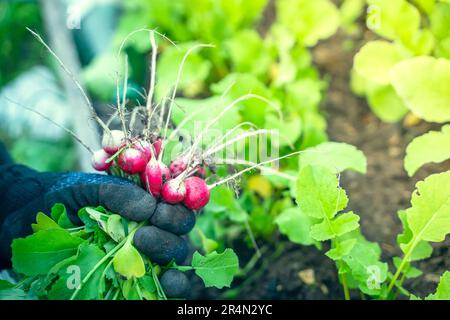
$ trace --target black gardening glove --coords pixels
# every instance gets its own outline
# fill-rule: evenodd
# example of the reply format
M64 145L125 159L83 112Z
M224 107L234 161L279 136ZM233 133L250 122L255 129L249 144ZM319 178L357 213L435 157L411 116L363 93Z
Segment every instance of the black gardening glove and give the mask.
M152 225L143 227L137 231L134 237L134 245L153 262L164 265L174 259L179 264L184 261L188 253L187 243L179 236L189 232L195 224L195 216L193 212L181 205L171 205L164 203L159 203L147 192L129 181L120 178L97 174L75 173L40 173L21 165L8 164L0 166L0 259L4 267L10 265L11 251L11 244L13 239L26 236L32 233L31 225L34 221L38 212L49 213L52 206L56 203L61 203L65 205L70 219L76 225L81 223L77 215L79 209L88 206L101 206L130 220L137 221L149 220Z

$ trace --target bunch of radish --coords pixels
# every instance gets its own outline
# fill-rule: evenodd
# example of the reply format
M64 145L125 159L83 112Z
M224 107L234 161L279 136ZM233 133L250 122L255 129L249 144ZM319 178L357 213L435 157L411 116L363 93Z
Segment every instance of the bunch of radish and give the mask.
M188 208L194 210L199 210L205 206L208 202L210 197L210 190L204 179L205 167L198 166L193 170L188 164L185 158L180 158L172 161L168 167L162 160L162 147L164 142L161 138L157 138L150 142L144 139L128 140L123 131L117 130L111 130L103 135L102 148L92 154L92 166L99 171L109 171L111 166L115 165L127 175L139 175L142 186L156 198L171 204L183 203Z

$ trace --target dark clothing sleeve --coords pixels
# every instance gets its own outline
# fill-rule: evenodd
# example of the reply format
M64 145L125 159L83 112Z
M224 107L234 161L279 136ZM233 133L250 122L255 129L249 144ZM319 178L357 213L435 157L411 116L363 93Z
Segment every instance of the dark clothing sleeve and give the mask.
M13 161L9 153L4 145L0 142L0 166L3 165L8 164L12 164L13 162Z

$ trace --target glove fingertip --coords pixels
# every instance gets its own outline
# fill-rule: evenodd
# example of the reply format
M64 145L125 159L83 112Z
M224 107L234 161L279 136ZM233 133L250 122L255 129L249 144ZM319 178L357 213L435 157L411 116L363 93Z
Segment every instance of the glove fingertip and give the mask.
M153 262L157 263L161 265L166 265L174 259L177 264L181 264L186 258L188 254L188 247L186 241L180 237L176 235L153 226L146 226L139 229L134 236L134 245Z
M190 283L188 278L183 272L173 269L168 269L162 276L160 280L161 285L165 293L168 297L177 298L185 298L189 295Z
M118 185L110 184L112 185L104 185L100 188L99 195L99 200L101 204L111 211L117 213L126 218L133 221L144 221L150 219L155 211L157 203L155 199L148 193L142 189L136 186Z

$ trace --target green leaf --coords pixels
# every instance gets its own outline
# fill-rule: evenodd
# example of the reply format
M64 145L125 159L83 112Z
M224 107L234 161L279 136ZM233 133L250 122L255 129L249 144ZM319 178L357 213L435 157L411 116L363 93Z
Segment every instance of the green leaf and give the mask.
M45 274L56 264L61 261L76 254L78 246L85 240L80 238L71 236L68 231L60 229L51 229L49 230L42 230L25 238L15 239L12 244L12 256L13 267L16 272L29 276Z
M404 43L405 47L415 56L428 55L432 52L433 48L435 47L436 41L432 33L429 29L424 29L418 31L410 41Z
M41 230L58 229L62 229L56 222L42 212L39 212L36 217L36 224L32 224L31 226L34 233L35 233Z
M194 253L192 261L192 267L194 268L195 272L203 281L206 287L215 287L220 289L224 287L224 286L229 287L239 267L238 258L232 249L228 248L222 253L213 252L204 256L203 256L197 252Z
M343 0L342 4L340 7L341 25L344 26L345 30L352 30L351 28L355 22L362 14L364 12L365 0Z
M392 83L397 93L411 111L421 118L428 121L435 122L445 122L450 121L450 61L442 58L438 59L431 57L417 57L398 63L391 71L390 75Z
M408 112L408 108L404 104L401 98L397 94L394 89L390 84L386 86L374 86L368 90L368 102L372 110L379 118L385 122L396 122L403 118L406 114Z
M380 294L382 288L381 284L386 280L388 271L388 264L380 262L381 249L377 243L370 242L366 240L360 235L359 235L356 242L350 252L342 258L348 268L350 277L356 281L357 287L364 293L371 295L375 295Z
M441 39L446 38L450 36L450 3L437 3L433 11L431 12L430 19L431 30L436 38Z
M345 170L353 170L364 174L366 173L367 161L362 151L351 145L345 143L331 142L326 142L314 147L306 149L299 157L299 168L301 169L309 165L320 166L326 167L333 172L339 173Z
M391 40L399 40L405 42L410 41L414 36L418 30L420 25L420 13L416 8L405 0L398 0L394 1L386 0L368 0L370 7L367 24L370 29L376 33Z
M196 44L194 43L184 43L174 47L167 47L161 55L158 61L157 66L156 78L157 78L156 96L158 100L163 98L165 96L170 96L176 81L178 74L179 67L185 54ZM184 95L188 97L195 96L204 90L204 82L208 76L212 67L212 63L201 56L198 52L201 50L212 50L208 48L199 48L192 52L186 60L183 68L178 89L183 91Z
M407 146L406 151L405 162L404 164L409 176L411 176L421 167L425 164L430 162L439 163L444 161L450 158L450 124L442 127L441 131L431 131L423 135L416 138Z
M106 222L108 218L108 217L105 213L104 209L102 207L96 208L85 207L84 210L87 214L89 218L97 222L92 225L93 226L100 226L103 231L106 230ZM87 225L91 226L91 223L87 224Z
M60 203L55 203L51 209L51 215L50 213L51 218L55 221L58 221L62 215L63 215L66 210L64 205Z
M75 227L71 221L68 216L67 211L64 205L60 203L55 203L51 209L51 216L53 220L57 222L60 227L65 228L71 228Z
M14 287L15 285L15 284L5 280L0 279L0 290L10 289Z
M82 76L83 80L90 92L92 92L95 96L104 101L109 101L115 96L116 88L116 77L122 80L124 67L125 66L124 61L125 61L123 56L118 57L115 53L107 51L106 52L95 57L90 63L90 64L83 69Z
M355 55L354 62L354 70L365 78L380 85L387 85L390 83L389 74L390 70L399 62L403 60L405 57L400 50L395 44L384 41L370 41L361 48L359 52Z
M426 300L450 300L450 272L446 271L441 277L437 288L435 293L430 295L426 297Z
M98 267L86 283L80 283L95 267L105 255L105 253L93 244L84 243L79 247L79 251L74 259L66 262L65 265L60 267L59 273L59 278L51 288L48 295L49 299L56 300L60 300L69 299L77 288L80 286L80 290L75 299L83 300L100 299L104 291L103 287L100 282L103 281L102 275L108 261L106 261Z
M113 214L108 217L108 219L106 223L106 230L105 230L108 234L114 241L118 242L122 241L125 237L125 231L124 227L122 223L122 217L117 214Z
M338 180L335 174L325 167L313 166L308 165L301 170L297 179L296 190L297 194L296 201L301 210L310 216L315 218L322 219L326 218L331 219L335 216L337 212L345 208L348 202L348 199L344 190L339 187Z
M225 186L220 186L211 190L210 200L205 208L205 212L218 213L224 212L228 218L232 221L237 222L243 222L248 220L248 215L246 211L241 207L238 201L236 201L235 195L231 189Z
M407 244L411 241L412 237L412 232L408 225L407 218L407 214L405 210L399 210L398 214L403 226L403 232L397 236L397 242L404 253L407 246ZM413 250L410 256L409 260L411 261L422 260L430 257L432 253L433 249L429 243L425 241L420 241Z
M24 291L25 290L14 288L11 288L7 289L0 289L0 300L31 300L34 298Z
M197 227L193 230L195 230L201 242L201 246L204 252L208 254L209 253L214 251L218 249L219 243L216 241L208 238L204 233L199 227Z
M311 245L315 243L314 239L310 235L310 229L313 224L312 218L307 215L300 210L300 208L288 208L283 211L280 215L278 215L275 221L279 228L281 233L287 236L291 242L304 245Z
M436 46L435 53L436 57L450 59L450 35L449 37L442 39Z
M115 271L128 279L130 279L134 277L137 278L144 276L145 272L145 265L141 255L138 251L130 242L126 242L126 243L115 255L113 259L113 264Z
M122 293L123 295L126 300L141 300L140 295L139 297L138 291L136 287L139 285L135 280L136 279L126 279L128 280L121 281L122 287L121 285Z
M286 83L286 108L293 112L299 112L303 115L307 112L311 110L316 110L322 99L322 91L324 88L324 83L321 81L310 79L304 79L293 82Z
M450 171L442 173L431 175L424 180L417 183L416 188L412 196L411 202L412 206L406 210L406 216L409 227L412 233L411 239L408 244L402 247L405 253L405 258L409 260L418 243L422 241L439 242L444 240L446 235L450 232Z
M284 116L282 120L277 116L273 114L267 114L265 122L265 127L273 130L277 130L277 135L279 139L279 147L287 146L292 145L298 140L301 134L302 130L302 125L300 116L297 114L291 114L288 116ZM273 134L270 135L273 137Z
M249 29L247 30L242 30L235 34L231 39L227 40L224 44L233 64L233 70L236 72L245 73L249 73L257 75L262 75L266 73L269 68L269 66L272 62L272 54L264 43L263 40L256 30Z
M329 258L335 261L340 260L345 256L349 254L353 248L357 240L358 239L349 239L345 240L336 242L336 246L325 253Z
M144 276L138 279L139 284L147 291L151 293L156 292L157 289L156 286L155 282L152 276L148 275L144 275Z
M330 221L325 219L320 223L312 226L310 234L312 238L318 241L323 241L333 239L356 229L359 227L359 216L352 212L348 212L339 215L334 219Z
M409 279L416 278L422 275L423 273L422 271L414 267L413 267L409 264L404 268L402 273L403 273L406 278ZM397 269L400 267L402 260L400 257L393 257L393 261L394 265L396 268Z
M413 1L415 4L429 15L433 10L434 9L436 0L413 0Z
M336 32L339 26L340 15L339 11L331 1L327 0L317 0L313 1L305 0L278 0L276 4L278 22L295 35L299 42L307 46L315 46L319 40L328 38Z
M191 120L183 126L183 131L189 133L192 137L194 139L208 123L222 112L226 104L220 97L211 97L204 99L188 99L180 98L176 99L176 104L173 109L172 119L176 125L180 124L187 116L191 116ZM231 109L220 118L217 123L211 127L212 132L216 131L222 134L240 123L241 118L237 107ZM208 145L208 135L204 139L204 143ZM215 135L213 138L217 138Z
M231 73L219 82L215 84L211 85L211 89L215 94L220 95L225 94L225 105L229 104L233 101L249 93L258 95L269 100L274 103L269 90L255 75L247 73ZM234 107L238 110L242 118L242 120L251 122L255 125L262 128L265 126L265 119L267 114L276 110L273 107L269 106L267 102L254 98L250 98L242 101Z

